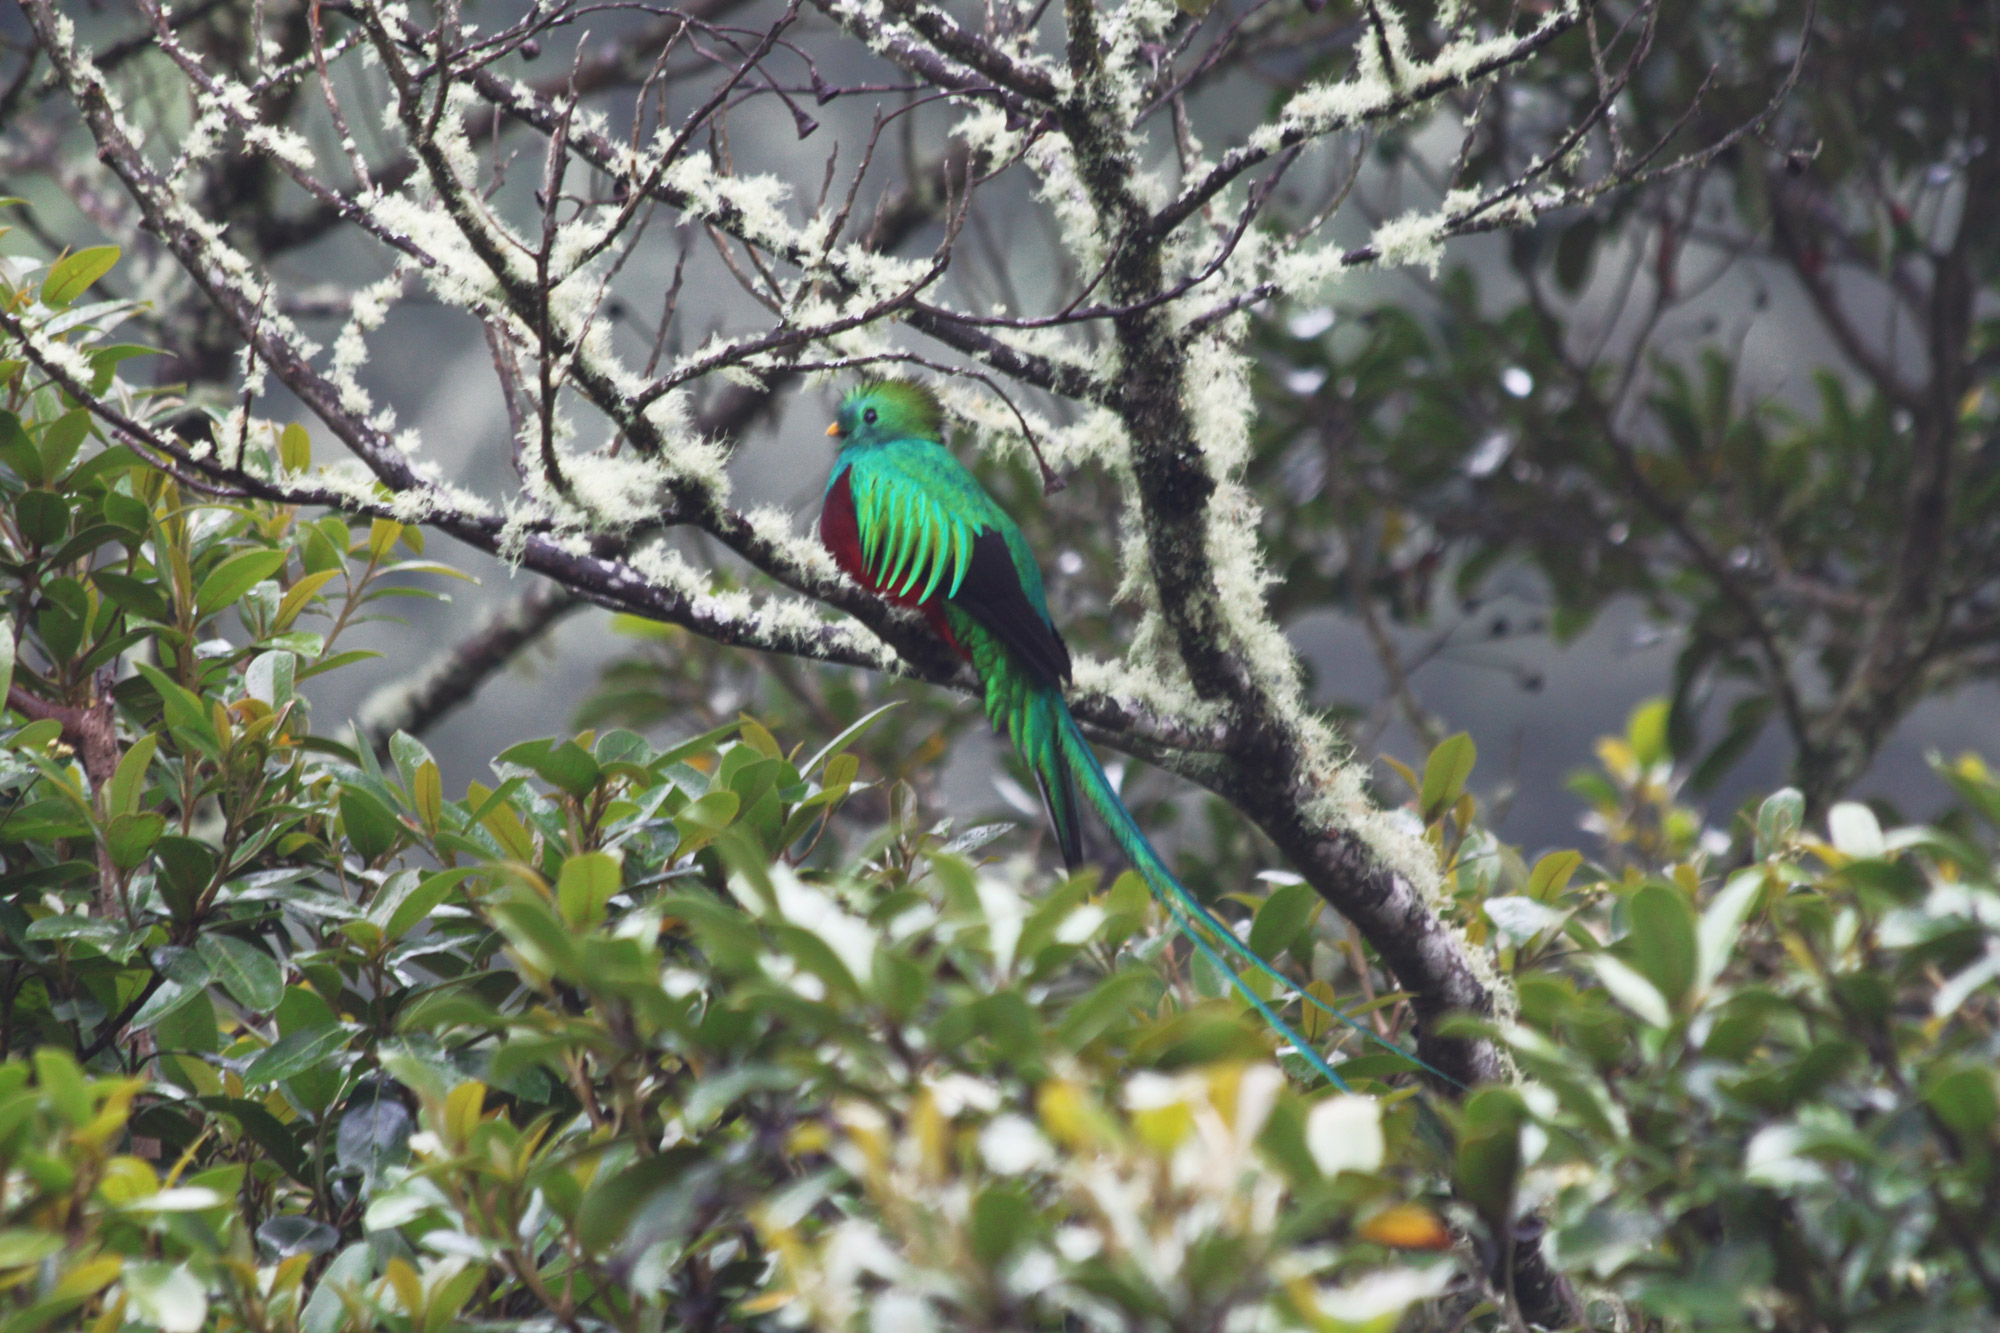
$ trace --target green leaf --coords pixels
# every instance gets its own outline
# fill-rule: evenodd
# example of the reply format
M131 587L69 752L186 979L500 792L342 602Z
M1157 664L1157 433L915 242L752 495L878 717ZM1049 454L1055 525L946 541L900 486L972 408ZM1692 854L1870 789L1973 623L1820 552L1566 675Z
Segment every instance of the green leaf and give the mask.
M1129 1021L1143 1007L1157 1002L1162 983L1156 973L1134 968L1112 974L1062 1012L1057 1032L1058 1041L1071 1050L1079 1050Z
M682 742L655 756L650 765L656 772L662 772L672 765L683 762L696 755L712 751L720 741L736 733L739 729L740 723L731 722L715 728L698 736Z
M23 537L31 547L39 549L53 546L61 542L68 532L70 508L63 498L50 491L30 489L15 497L14 513Z
M81 615L52 596L44 605L36 620L36 628L42 638L42 646L50 658L61 664L69 664L80 649L84 631L84 623ZM75 581L64 579L45 586L45 590L53 592L57 584Z
M302 682L314 676L343 668L354 663L383 656L379 651L364 649L354 649L345 651L323 659L296 673L295 683Z
M299 1322L300 1333L337 1333L342 1327L350 1325L348 1303L364 1300L364 1290L375 1275L375 1245L370 1241L356 1241L342 1250L327 1267L307 1300ZM479 1271L475 1265L470 1271Z
M1670 1004L1677 1004L1687 993L1697 973L1697 946L1693 914L1681 891L1659 882L1642 886L1629 901L1631 928L1628 943L1632 961L1659 989Z
M219 758L220 746L204 706L199 698L179 685L158 668L146 662L134 662L135 668L153 687L160 699L170 734L179 742L196 749L212 758Z
M600 1253L619 1243L627 1235L629 1225L643 1203L689 1174L690 1164L686 1149L672 1149L637 1161L622 1170L599 1173L581 1203L576 1220L576 1238L586 1253Z
M538 762L530 765L543 778L569 795L579 798L588 794L602 778L602 771L592 756L573 741L567 741L552 750Z
M743 714L739 719L739 732L743 743L749 746L762 756L774 760L782 760L783 752L767 728L755 719Z
M10 689L15 666L15 634L12 616L0 616L0 702L5 699Z
M1671 1012L1666 1000L1652 981L1616 957L1602 953L1589 956L1587 961L1613 998L1650 1026L1665 1029L1671 1022Z
M339 1021L329 1004L315 992L304 985L293 985L286 988L285 994L274 1014L280 1034L323 1030L337 1026Z
M577 940L567 931L539 895L521 892L509 897L490 901L489 910L495 923L513 946L531 965L545 972L569 976L576 968Z
M316 525L305 525L302 530L303 540L300 550L302 566L307 573L339 573L346 567L346 541L334 541Z
M984 1190L974 1199L969 1218L969 1236L973 1254L983 1265L997 1265L1010 1256L1031 1233L1035 1222L1035 1211L1016 1188L1009 1186L994 1186ZM1187 0L1182 0L1183 9L1187 7Z
M159 742L158 733L150 732L132 744L121 759L108 787L108 812L114 816L135 813L143 793L146 774Z
M225 935L207 934L197 940L196 949L229 995L252 1014L265 1014L275 1009L284 996L283 971L278 962L266 951L253 943Z
M580 797L589 793L602 778L602 769L591 755L573 741L558 742L548 737L511 746L497 757L499 762L517 765L530 769L552 785L572 796Z
M1461 732L1445 739L1430 753L1425 767L1420 796L1422 816L1426 824L1435 822L1463 793L1476 759L1476 747L1469 734Z
M1672 758L1667 739L1670 701L1663 698L1655 698L1639 705L1632 713L1628 722L1627 739L1640 766L1649 769Z
M109 570L94 570L90 576L101 592L129 614L157 621L168 621L170 614L170 605L157 584Z
M411 891L394 904L385 921L379 922L390 939L399 939L427 917L448 896L452 889L474 874L473 868L462 867L451 870L424 875Z
M297 422L286 423L280 435L279 454L281 464L287 472L302 473L309 471L311 466L311 442L309 434L303 425Z
M712 791L685 807L672 819L680 838L680 851L684 854L691 853L705 846L727 829L737 814L740 804L739 797L733 791Z
M347 839L364 862L372 865L401 841L403 830L395 816L381 800L363 788L349 784L342 786L338 802L342 828Z
M157 812L148 812L118 815L112 820L105 833L105 843L114 864L120 870L132 870L144 863L165 828L165 817Z
M339 1245L339 1232L328 1224L300 1214L283 1214L269 1218L257 1227L256 1238L266 1259L280 1260L301 1254L316 1256L330 1253Z
M1489 1224L1507 1225L1511 1220L1512 1204L1521 1164L1519 1116L1480 1116L1480 1101L1493 1095L1490 1089L1475 1094L1467 1109L1467 1120L1479 1119L1478 1129L1467 1132L1460 1141L1454 1172L1459 1194L1478 1208Z
M66 1248L66 1237L58 1232L45 1229L9 1229L0 1232L0 1269L13 1269L34 1265Z
M244 686L247 696L264 702L274 709L281 709L293 701L297 672L297 657L289 651L272 651L258 654L245 669Z
M1945 1123L1958 1134L1970 1140L1983 1141L1991 1135L1996 1119L2000 1119L2000 1097L1996 1097L1995 1078L1992 1070L1982 1066L1962 1066L1931 1080L1924 1089L1924 1099Z
M289 553L284 550L253 549L238 552L228 557L204 578L196 595L196 620L205 619L234 603L258 583L274 575L286 562Z
M1583 863L1582 853L1572 850L1562 850L1545 854L1538 860L1529 877L1523 896L1544 904L1551 902L1563 892L1575 871Z
M87 410L77 408L60 416L43 431L40 449L44 474L52 483L66 472L90 430L91 420Z
M182 1008L205 998L205 987L211 976L204 961L195 956L192 963L183 963L171 970L184 974L179 978L171 976L164 980L130 1021L135 1031L158 1027Z
M0 899L10 898L34 889L60 888L87 882L97 877L98 867L94 861L70 860L0 875ZM87 835L87 828L77 828L76 836Z
M390 736L387 746L389 754L406 789L413 789L416 771L425 763L435 760L425 745L418 739L399 729Z
M368 556L379 561L390 552L402 531L402 525L392 520L377 518L372 520L369 535L365 543Z
M797 1087L796 1076L782 1067L766 1064L749 1064L723 1070L704 1076L688 1093L681 1112L684 1123L692 1133L704 1130L718 1117L753 1092L780 1092Z
M416 770L412 785L412 797L419 818L426 829L434 832L440 827L443 811L443 792L440 771L435 761L427 760Z
M116 492L110 492L103 497L102 508L105 520L112 525L134 536L143 536L149 528L150 510L144 501Z
M350 1039L346 1028L335 1026L290 1032L252 1059L242 1072L242 1080L247 1087L261 1087L283 1082L318 1066L344 1049Z
M160 867L159 885L176 919L181 920L191 915L200 895L211 886L218 863L217 853L207 844L199 840L169 833L156 841L152 852Z
M571 926L592 926L602 920L608 900L618 892L623 882L620 859L608 852L594 851L569 857L562 865L556 894L564 919Z
M207 989L203 986L187 991L180 1002L161 1012L151 1026L161 1051L204 1054L218 1052L222 1046L221 1034ZM169 983L180 989L180 983Z
M103 395L110 386L119 366L125 361L141 356L165 354L163 349L137 344L111 344L91 349L89 358L94 372L90 388L94 394Z
M1248 947L1266 960L1274 960L1304 930L1320 900L1316 892L1305 884L1282 884L1275 888L1257 910L1248 938Z
M68 1051L46 1046L35 1049L32 1057L36 1075L36 1083L57 1113L72 1126L79 1127L88 1123L92 1115L92 1104L88 1087L82 1072Z
M83 940L108 951L125 932L118 922L71 913L62 913L39 918L30 923L22 934L25 939L32 941Z
M113 245L85 248L59 259L51 267L41 289L40 302L52 309L65 309L88 288L112 269L120 258L120 247Z
M20 417L12 411L0 410L0 460L23 481L31 486L39 486L45 481L46 475L40 456L23 426Z
M408 1142L417 1125L408 1109L396 1098L378 1089L372 1094L364 1093L357 1096L340 1118L335 1141L336 1160L342 1168L362 1174L372 1182L387 1167L408 1161Z
M64 566L89 557L100 548L112 542L124 543L130 534L112 524L97 521L86 510L82 512L89 525L75 532L59 547L49 554L48 561L51 566ZM101 634L105 622L101 619L96 622Z
M1743 927L1755 905L1764 885L1765 875L1762 867L1748 867L1732 874L1702 913L1697 930L1697 964L1695 984L1698 991L1706 992L1721 975Z

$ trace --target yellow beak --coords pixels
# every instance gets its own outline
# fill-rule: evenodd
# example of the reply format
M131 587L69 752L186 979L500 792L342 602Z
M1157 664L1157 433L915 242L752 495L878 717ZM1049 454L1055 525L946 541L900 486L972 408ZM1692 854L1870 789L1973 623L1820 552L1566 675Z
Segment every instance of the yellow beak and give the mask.
M830 423L825 433L830 437L838 436L841 432L838 422Z

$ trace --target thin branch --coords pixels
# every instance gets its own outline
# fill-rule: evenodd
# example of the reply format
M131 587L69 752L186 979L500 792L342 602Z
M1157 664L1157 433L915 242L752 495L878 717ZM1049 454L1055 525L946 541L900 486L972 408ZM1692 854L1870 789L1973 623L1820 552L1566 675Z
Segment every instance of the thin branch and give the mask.
M1528 34L1461 71L1453 70L1421 79L1361 110L1309 121L1295 121L1227 153L1210 171L1154 216L1153 226L1157 235L1168 235L1238 177L1279 153L1318 138L1369 123L1390 121L1456 88L1463 87L1528 59L1575 25L1589 7L1580 5L1556 12Z

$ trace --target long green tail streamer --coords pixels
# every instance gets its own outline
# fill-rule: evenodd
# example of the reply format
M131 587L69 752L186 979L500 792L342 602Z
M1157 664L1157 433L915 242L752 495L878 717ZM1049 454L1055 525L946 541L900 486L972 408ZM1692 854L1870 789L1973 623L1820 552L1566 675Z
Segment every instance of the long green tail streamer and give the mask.
M1060 746L1087 799L1105 822L1120 847L1178 927L1293 1048L1336 1087L1346 1092L1348 1084L1310 1044L1258 996L1194 924L1195 920L1227 945L1231 952L1279 984L1285 993L1294 995L1373 1042L1389 1050L1448 1083L1462 1088L1464 1084L1324 1000L1301 988L1254 951L1182 885L1158 855L1115 790L1065 704L1057 698L1055 711Z

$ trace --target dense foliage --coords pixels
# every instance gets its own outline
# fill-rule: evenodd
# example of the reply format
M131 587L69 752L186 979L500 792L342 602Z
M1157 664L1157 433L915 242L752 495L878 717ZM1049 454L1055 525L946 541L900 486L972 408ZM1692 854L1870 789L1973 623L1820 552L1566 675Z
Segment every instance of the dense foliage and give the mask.
M164 1328L447 1328L468 1317L629 1328L808 1318L841 1325L898 1300L997 1319L1113 1322L1167 1310L1265 1309L1338 1327L1377 1327L1451 1275L1397 1264L1378 1243L1310 1247L1305 1240L1352 1233L1426 1186L1384 1156L1414 1125L1415 1104L1343 1097L1307 1105L1233 1013L1220 975L1182 975L1136 879L1103 888L1091 872L1029 896L1027 864L978 865L997 828L958 835L898 817L834 867L803 870L861 777L848 747L873 714L804 759L748 718L662 750L623 730L516 745L494 760L497 782L451 802L423 745L399 733L386 761L313 730L300 684L351 660L338 635L432 565L395 557L417 532L189 495L14 365L8 369L7 602L20 634L10 697L28 721L5 738L1 1156L14 1228L0 1244L16 1329L98 1319ZM1295 886L1260 910L1259 947L1309 953L1307 894ZM7 299L51 325L70 316L61 269ZM78 332L120 311L78 308Z
M788 746L747 716L664 746L615 728L515 745L455 801L421 743L398 735L381 758L313 721L299 685L349 662L342 631L443 568L422 561L418 532L188 493L14 362L0 366L3 593L14 630L0 825L0 1294L8 1329L105 1329L824 1328L1501 1328L1511 1321L1506 1249L1540 1231L1602 1328L1965 1328L2000 1314L1996 1085L2000 911L1992 855L2000 782L1972 757L1939 767L1963 810L1938 826L1884 830L1865 806L1835 805L1822 838L1789 790L1721 837L1678 801L1664 702L1644 708L1577 786L1595 806L1597 861L1558 851L1530 865L1481 826L1470 741L1454 736L1407 776L1411 812L1448 868L1452 916L1518 991L1519 1011L1490 1025L1526 1076L1453 1105L1416 1088L1405 1064L1301 1017L1364 1097L1288 1079L1220 979L1177 948L1136 879L1042 875L1007 828L931 825L907 786L877 787L851 749L879 713ZM102 253L12 277L0 299L67 336L136 417L180 410L116 383L115 306L76 305ZM1220 902L1253 947L1305 979L1331 977L1346 934L1306 887L1281 876ZM280 455L299 439L276 431L234 443Z

